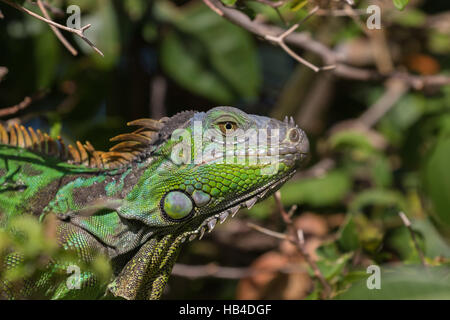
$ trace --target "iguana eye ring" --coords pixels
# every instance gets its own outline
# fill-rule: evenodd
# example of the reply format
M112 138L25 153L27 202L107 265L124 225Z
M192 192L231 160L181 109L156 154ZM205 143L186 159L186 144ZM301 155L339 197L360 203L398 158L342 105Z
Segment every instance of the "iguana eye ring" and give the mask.
M218 123L220 129L222 133L226 135L231 133L235 131L237 129L237 125L235 122L229 121L226 121Z
M194 203L190 195L180 190L174 190L170 191L163 196L160 203L160 208L163 216L166 220L179 222L188 218L193 214L194 210Z

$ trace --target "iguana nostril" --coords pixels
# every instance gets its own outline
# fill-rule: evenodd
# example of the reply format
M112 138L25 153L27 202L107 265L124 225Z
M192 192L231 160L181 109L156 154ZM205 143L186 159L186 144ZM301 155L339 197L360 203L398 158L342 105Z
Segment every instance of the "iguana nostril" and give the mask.
M299 129L294 128L289 131L289 135L288 136L290 141L293 142L298 142L300 138L300 134L298 130Z

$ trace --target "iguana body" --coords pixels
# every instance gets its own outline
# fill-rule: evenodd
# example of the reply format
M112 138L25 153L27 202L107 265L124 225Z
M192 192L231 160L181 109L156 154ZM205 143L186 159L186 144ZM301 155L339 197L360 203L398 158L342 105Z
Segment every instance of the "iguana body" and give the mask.
M64 144L38 132L18 126L6 129L0 125L0 220L4 224L14 216L30 214L44 220L51 215L57 217L56 235L60 245L68 249L75 249L80 260L89 261L98 251L108 256L114 271L114 278L108 286L108 294L129 299L159 298L166 283L182 243L202 236L205 231L213 229L217 221L222 221L243 207L248 207L271 194L290 178L308 153L308 141L305 134L291 121L282 122L269 118L247 114L232 107L217 107L206 113L189 111L159 120L143 119L131 122L139 128L133 133L120 135L110 140L120 142L108 152L97 151L88 143L66 148ZM91 274L83 274L81 290L70 290L63 284L53 290L46 290L49 298L96 298L106 293ZM0 298L25 298L47 283L43 280L24 289L12 289L0 282ZM248 132L268 128L273 143L255 147L249 143ZM4 262L10 268L20 262L20 257L14 257ZM275 129L279 130L279 136L274 135Z

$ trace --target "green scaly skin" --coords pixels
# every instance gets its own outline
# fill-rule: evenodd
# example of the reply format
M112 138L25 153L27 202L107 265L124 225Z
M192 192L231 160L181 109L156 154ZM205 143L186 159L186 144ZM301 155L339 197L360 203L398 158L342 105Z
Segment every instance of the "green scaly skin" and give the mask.
M12 217L31 213L42 221L51 216L57 217L57 239L62 248L75 250L82 261L90 261L98 252L107 255L114 271L114 277L107 287L106 296L130 299L159 299L162 293L183 242L203 236L204 231L212 230L217 222L235 214L242 207L248 207L272 194L288 179L293 175L306 158L309 146L306 136L292 121L280 121L256 115L250 115L231 107L216 107L207 112L183 112L165 121L157 139L137 160L129 161L114 169L96 168L73 164L23 148L0 144L0 217L4 224ZM245 138L243 131L267 129L279 129L280 134L275 143L281 154L274 164L257 162L245 143L234 143L234 159L240 159L248 152L244 161L224 161L217 152L214 157L204 157L200 163L195 162L200 153L211 154L211 150L222 150L224 144L218 139L212 139L206 132L221 137ZM68 289L65 282L54 288L44 288L48 297L55 299L97 298L105 295L105 290L91 273L82 273L81 289ZM47 281L41 281L25 288L13 290L0 282L0 298L26 298L47 285ZM201 147L193 132L194 123L201 123ZM12 257L5 262L8 268L20 263L20 257ZM180 148L180 141L191 142L190 148ZM182 138L175 137L179 132L189 133ZM274 146L259 147L258 153ZM189 164L181 160L191 159Z

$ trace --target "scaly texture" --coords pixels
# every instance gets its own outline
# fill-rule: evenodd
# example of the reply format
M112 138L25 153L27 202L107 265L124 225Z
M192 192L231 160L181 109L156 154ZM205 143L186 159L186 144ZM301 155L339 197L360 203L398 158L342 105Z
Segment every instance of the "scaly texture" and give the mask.
M229 215L233 216L242 207L250 207L271 194L293 175L307 155L309 146L306 136L291 120L280 121L256 115L249 115L233 107L216 107L206 113L186 111L162 120L142 119L128 123L139 129L110 139L119 143L106 152L98 151L88 142L84 144L77 142L75 147L65 145L61 139L54 140L44 133L16 125L7 129L0 125L0 223L4 226L15 216L30 214L44 221L50 217L56 217L56 234L60 247L76 251L79 261L90 262L98 252L107 255L115 273L107 288L107 295L131 299L156 299L160 297L183 242L202 237L205 231L211 231L218 221L223 222ZM69 289L65 284L49 287L49 279L55 271L68 267L53 260L48 271L40 280L19 288L10 288L7 283L0 283L0 298L27 298L40 289L50 298L96 298L106 294L92 273L82 273L80 289ZM20 257L12 253L3 264L9 269L20 265ZM264 136L257 145L252 140L258 130L266 132L269 138Z

